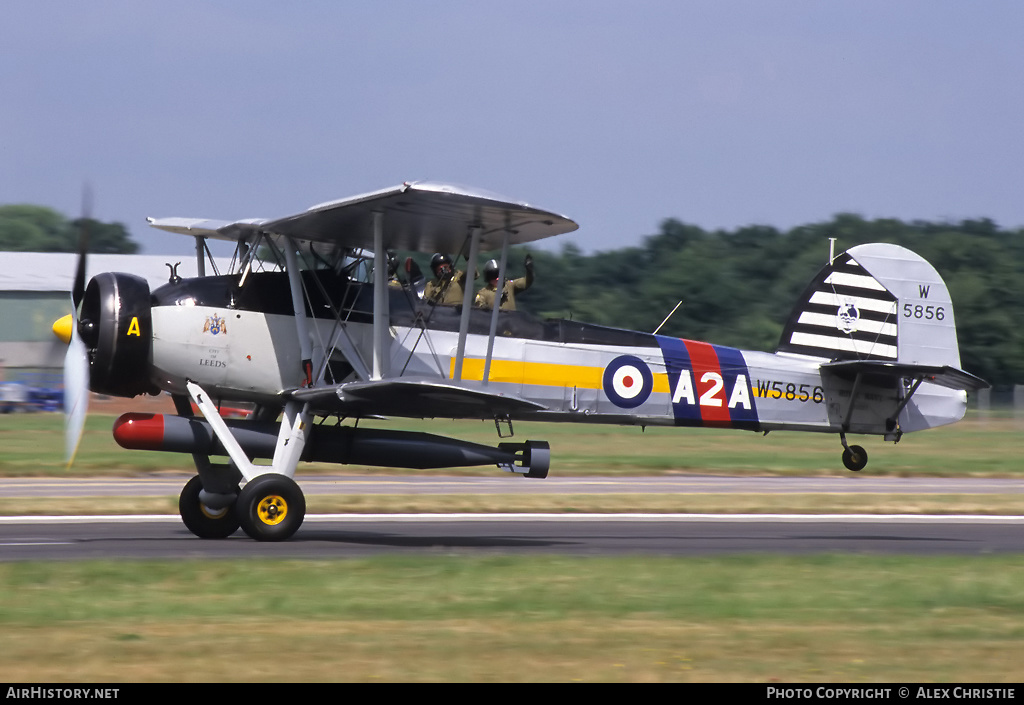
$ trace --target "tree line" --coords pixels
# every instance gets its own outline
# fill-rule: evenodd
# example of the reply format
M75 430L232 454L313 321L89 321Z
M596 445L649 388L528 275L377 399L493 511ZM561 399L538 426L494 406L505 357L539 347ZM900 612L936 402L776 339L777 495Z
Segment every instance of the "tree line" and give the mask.
M944 279L952 297L963 368L997 385L1024 384L1024 230L1001 230L989 219L942 223L886 219L868 220L854 214L839 214L829 222L800 226L784 232L766 225L711 231L673 219L663 220L658 233L644 238L641 245L585 255L574 245L565 245L559 253L533 252L537 278L531 290L516 298L518 307L545 317L571 318L611 326L653 332L679 301L683 302L659 333L747 349L774 351L784 325L804 288L828 261L830 236L836 238L836 255L860 243L883 242L904 246L928 260ZM521 255L510 257L513 277Z
M640 245L587 254L574 244L564 245L558 253L516 247L510 257L510 277L522 276L522 260L527 251L535 258L536 278L531 289L517 297L517 307L545 318L567 318L653 333L680 300L682 304L658 332L667 335L756 350L774 351L787 318L803 290L828 259L830 238L836 238L836 253L867 242L887 242L905 246L927 259L945 280L953 301L963 368L998 386L1024 384L1024 229L1004 230L988 219L965 220L958 223L867 219L854 214L838 214L828 222L799 226L787 231L761 225L710 231L671 218L663 221L657 233L643 238ZM135 253L139 249L122 224L68 219L48 208L30 205L0 206L0 250L55 252L76 250L80 227L88 226L91 253ZM430 253L414 255L428 278ZM482 260L498 253L484 253Z
M121 223L106 223L90 218L81 218L70 220L61 214L47 207L26 204L0 206L0 251L43 252L76 252L81 232L84 228L88 234L89 251L102 254L135 254L139 248Z

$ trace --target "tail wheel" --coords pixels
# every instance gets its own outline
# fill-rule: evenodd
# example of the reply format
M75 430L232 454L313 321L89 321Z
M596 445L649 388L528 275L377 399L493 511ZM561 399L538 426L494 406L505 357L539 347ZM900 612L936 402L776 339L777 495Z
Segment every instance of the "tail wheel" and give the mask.
M852 471L861 471L867 464L868 460L867 451L862 447L857 445L853 445L843 450L842 460L846 468Z
M248 536L258 541L282 541L291 537L302 524L306 508L304 496L298 485L291 478L277 474L267 474L256 478L245 485L239 494L236 509L241 527Z
M200 538L209 539L222 539L232 535L240 526L239 519L236 514L234 505L217 510L208 507L200 501L199 494L203 487L200 477L196 475L187 482L179 497L179 512L184 524L192 533Z

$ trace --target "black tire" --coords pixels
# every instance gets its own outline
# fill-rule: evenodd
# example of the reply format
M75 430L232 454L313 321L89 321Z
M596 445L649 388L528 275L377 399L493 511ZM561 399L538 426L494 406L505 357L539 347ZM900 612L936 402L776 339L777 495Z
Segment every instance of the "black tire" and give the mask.
M205 539L221 539L229 537L238 529L240 524L235 509L233 505L219 511L212 510L201 503L198 496L203 487L200 477L196 475L187 482L182 491L179 498L179 512L185 526L197 537Z
M857 445L853 445L843 451L842 460L846 468L852 471L861 471L867 464L868 458L866 450L862 447Z
M268 474L257 477L244 486L235 505L241 527L248 536L259 541L282 541L291 537L302 524L306 508L304 496L298 485L292 479L280 474Z

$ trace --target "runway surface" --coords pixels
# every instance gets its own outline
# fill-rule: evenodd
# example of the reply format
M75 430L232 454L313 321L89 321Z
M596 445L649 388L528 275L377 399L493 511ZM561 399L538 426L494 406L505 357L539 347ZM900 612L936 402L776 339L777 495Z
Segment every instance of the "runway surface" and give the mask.
M0 561L27 560L215 558L350 558L399 553L430 554L556 554L592 556L636 554L686 556L745 553L803 554L817 552L901 554L982 554L1024 551L1024 519L1017 517L786 517L770 516L500 515L310 516L292 539L283 543L258 543L239 532L227 540L202 540L191 535L176 517L69 518L63 519L0 518Z
M284 543L257 543L240 532L227 540L200 540L187 531L176 516L88 517L0 517L0 561L25 560L228 558L347 558L396 553L433 554L558 554L592 556L635 554L685 556L748 553L850 552L919 555L1024 552L1024 517L936 516L631 515L310 515L294 538ZM1015 480L849 477L803 478L669 477L621 478L551 478L540 482L517 477L337 477L299 478L306 494L587 493L750 493L822 492L827 493L1012 494L1024 491L1024 482ZM187 476L153 478L100 478L84 479L24 478L0 480L0 497L177 496Z

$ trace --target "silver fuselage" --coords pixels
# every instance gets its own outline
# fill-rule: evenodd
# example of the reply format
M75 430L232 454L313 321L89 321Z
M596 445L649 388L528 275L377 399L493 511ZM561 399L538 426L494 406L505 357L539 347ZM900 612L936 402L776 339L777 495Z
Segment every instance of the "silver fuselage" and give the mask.
M441 380L524 399L545 407L518 416L538 420L646 425L705 426L754 430L840 431L847 420L846 430L853 433L886 434L886 420L908 390L889 380L861 380L848 420L853 382L821 370L822 359L800 355L747 351L695 341L574 324L581 332L565 341L498 335L487 365L488 335L469 333L460 378L456 379L457 332L425 326L391 325L388 338L388 376ZM218 398L274 403L304 380L294 315L193 305L153 306L152 382L171 393L183 393L186 378L196 382ZM955 422L966 413L966 393L925 382L898 416L901 431L913 431ZM315 342L313 370L325 369L325 352L344 339L347 356L334 351L332 360L356 357L354 368L366 368L372 351L372 324L357 322L338 324L334 319L314 318L309 333ZM621 333L631 344L611 344L570 339L616 338ZM434 416L445 419L455 416L440 404ZM502 317L526 315L501 312Z

